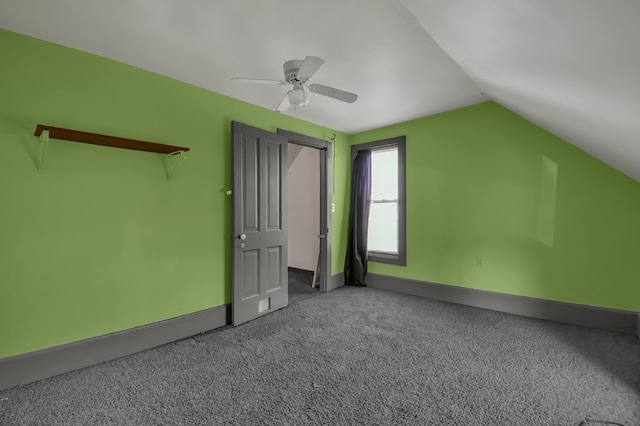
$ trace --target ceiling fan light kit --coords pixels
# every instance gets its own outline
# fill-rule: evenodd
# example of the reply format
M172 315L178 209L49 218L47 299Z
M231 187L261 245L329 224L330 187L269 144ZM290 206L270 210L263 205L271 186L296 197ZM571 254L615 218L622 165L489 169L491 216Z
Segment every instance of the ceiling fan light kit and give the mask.
M296 87L287 93L289 100L290 104L295 106L302 107L306 106L309 101L309 97L308 93L301 87Z
M290 60L284 63L283 68L285 80L234 78L232 80L261 84L282 85L290 84L294 86L284 97L276 109L276 111L281 112L288 110L291 105L298 107L305 107L309 102L310 92L316 93L348 103L354 103L358 96L356 94L337 89L330 87L317 84L311 84L311 78L325 62L319 57L308 56L303 60Z

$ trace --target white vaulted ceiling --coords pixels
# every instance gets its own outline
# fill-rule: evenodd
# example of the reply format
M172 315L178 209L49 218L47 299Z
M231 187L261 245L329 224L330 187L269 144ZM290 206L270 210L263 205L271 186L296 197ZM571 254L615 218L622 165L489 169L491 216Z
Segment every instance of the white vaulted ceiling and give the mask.
M57 0L0 0L0 27L106 57L274 110L290 86L249 85L231 81L233 77L283 79L283 62L317 55L326 61L314 77L314 82L357 93L360 98L352 105L314 94L308 106L285 113L350 134L489 100L497 102L640 181L640 1L634 0L243 0Z

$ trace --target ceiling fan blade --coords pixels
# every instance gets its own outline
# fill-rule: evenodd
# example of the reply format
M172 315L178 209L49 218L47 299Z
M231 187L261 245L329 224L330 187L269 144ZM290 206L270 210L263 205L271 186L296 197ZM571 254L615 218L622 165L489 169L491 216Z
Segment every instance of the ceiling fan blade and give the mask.
M305 81L311 78L323 64L324 60L319 57L307 56L301 64L297 74L299 80Z
M279 80L264 79L244 78L233 78L230 80L235 81L258 84L269 85L285 85L290 84L285 81Z
M283 112L289 109L291 105L289 100L288 93L287 93L282 100L276 109L277 112Z
M312 84L308 86L312 92L316 93L336 99L344 102L351 103L355 102L358 97L356 94L330 87L318 84Z

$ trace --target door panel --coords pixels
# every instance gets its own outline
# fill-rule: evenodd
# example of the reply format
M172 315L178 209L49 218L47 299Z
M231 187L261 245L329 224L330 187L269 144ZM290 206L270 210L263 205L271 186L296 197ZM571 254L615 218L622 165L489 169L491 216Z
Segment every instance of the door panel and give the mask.
M281 264L282 260L281 251L281 247L269 247L267 250L267 274L268 278L267 285L267 292L278 290L281 286Z
M242 299L245 300L259 295L258 287L259 267L259 250L243 251L242 254L242 268L244 272L243 276L244 280L244 284L242 287Z
M239 123L232 122L233 164L233 228L232 251L233 273L232 279L233 293L233 324L238 325L287 306L288 302L288 281L287 259L286 176L287 142L285 137Z
M257 232L259 229L259 177L258 154L258 141L249 139L243 137L241 150L243 193L244 203L242 203L242 217L243 227L242 232Z
M282 162L282 155L283 145L285 150L288 144L282 145L268 141L266 142L267 154L267 179L268 177L267 194L268 208L267 227L268 231L281 230L282 223L282 219L281 215L282 211L282 185L280 179L283 171ZM283 159L286 161L286 154Z

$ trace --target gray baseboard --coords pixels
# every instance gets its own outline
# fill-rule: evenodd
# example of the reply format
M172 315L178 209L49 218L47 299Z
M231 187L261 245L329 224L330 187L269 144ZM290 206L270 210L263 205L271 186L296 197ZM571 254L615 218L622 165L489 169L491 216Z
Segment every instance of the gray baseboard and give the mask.
M403 293L444 301L535 318L631 334L637 334L640 339L640 317L637 312L612 309L526 297L449 285L437 284L428 282L374 274L369 273L366 279L367 285L374 288Z
M327 281L327 291L330 291L340 287L344 286L344 273L340 272L341 273L331 275Z
M217 307L127 330L54 347L0 359L0 390L33 382L135 353L221 327L231 323L231 313L230 304Z

